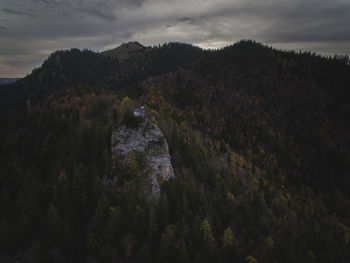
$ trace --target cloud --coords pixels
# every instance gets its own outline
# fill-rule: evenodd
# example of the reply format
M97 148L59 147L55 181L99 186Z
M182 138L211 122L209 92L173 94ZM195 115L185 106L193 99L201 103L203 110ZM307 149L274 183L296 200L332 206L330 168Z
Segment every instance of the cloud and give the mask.
M194 17L190 17L184 16L185 17L181 17L177 19L176 20L176 21L170 24L167 24L166 27L171 27L175 26L180 23L184 23L195 24L198 20L198 19Z
M147 45L156 45L160 43L171 41L178 41L189 42L205 48L216 48L230 44L243 38L255 39L280 48L293 49L311 50L327 54L344 53L350 54L350 2L346 0L310 0L306 1L298 0L266 0L262 1L250 0L179 0L175 1L165 0L29 0L2 0L0 4L1 21L0 32L0 48L1 52L0 67L0 77L23 75L23 71L29 73L35 66L39 66L50 53L57 49L64 49L74 47L102 50L114 47L125 41L135 40Z
M52 14L58 14L65 17L77 18L84 18L89 17L96 18L104 20L108 22L114 22L117 18L116 13L116 9L131 9L142 6L145 0L79 0L75 1L67 0L54 1L44 0L31 0L34 2L41 4L37 7L46 11Z
M197 19L193 17L189 17L185 16L186 17L182 17L176 20L176 23L186 22L195 23Z
M9 8L2 8L1 11L8 14L13 15L20 15L20 16L24 15L25 16L29 14L26 13L18 10L14 10Z
M232 5L227 3L201 15L201 24L206 30L214 35L219 31L223 32L229 38L229 32L255 38L262 38L270 43L281 42L293 42L326 41L332 40L337 41L348 41L350 37L350 3L339 0L329 3L325 0L311 0L307 1L289 0L289 5L284 1L276 1L272 0L260 1L250 1L248 0L241 4Z

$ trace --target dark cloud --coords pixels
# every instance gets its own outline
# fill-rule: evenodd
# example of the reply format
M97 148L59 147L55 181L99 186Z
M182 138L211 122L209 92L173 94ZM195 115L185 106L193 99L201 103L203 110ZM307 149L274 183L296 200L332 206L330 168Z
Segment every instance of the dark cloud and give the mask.
M184 23L195 24L198 20L198 19L194 17L190 17L184 16L185 17L181 17L177 19L176 20L174 23L168 24L165 26L169 28L172 27L173 27L180 23Z
M1 11L7 14L11 15L26 16L33 16L32 14L26 13L22 11L18 10L16 10L8 8L2 8Z
M197 19L193 17L189 17L185 16L186 17L182 17L176 20L176 23L184 22L195 23Z
M350 2L346 0L284 0L266 0L262 1L250 0L179 0L175 1L165 0L10 0L1 0L0 5L1 20L0 33L0 76L15 76L24 72L30 72L34 66L39 66L44 58L54 50L74 47L98 50L112 48L126 41L135 40L147 45L151 45L171 41L181 41L188 42L207 48L216 48L230 44L243 38L253 39L282 48L313 50L327 54L332 53L350 54Z
M240 21L261 28L260 32L256 32L255 37L261 37L271 42L299 42L322 41L346 41L350 40L350 3L345 1L335 1L332 4L325 0L291 1L294 5L286 5L286 3L281 1L268 0L266 1L259 1L260 3L249 1L246 5L228 7L219 9L204 16L210 18L216 18L231 17Z
M24 66L31 66L36 64L37 63L37 59L34 57L25 57L19 56L15 59L9 59L4 61L5 63L14 68L16 68Z
M141 7L146 0L80 0L76 1L66 0L55 1L43 0L31 0L41 4L43 8L47 11L51 11L68 17L77 17L81 18L92 17L98 18L104 20L108 22L113 22L117 20L115 9L119 8L124 9L132 9L136 7Z
M34 2L40 2L46 4L54 4L56 3L48 0L34 0Z
M7 8L2 8L1 11L8 14L21 15L28 15L25 13L20 11L14 10Z
M132 37L133 33L131 32L123 32L119 34L119 37L125 39Z

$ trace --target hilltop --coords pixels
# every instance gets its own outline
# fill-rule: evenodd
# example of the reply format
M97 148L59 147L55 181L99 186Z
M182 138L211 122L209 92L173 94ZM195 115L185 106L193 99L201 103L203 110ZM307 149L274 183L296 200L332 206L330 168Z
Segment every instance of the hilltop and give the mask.
M119 60L124 60L141 53L144 52L150 49L137 42L126 42L128 43L124 43L118 47L115 48L110 50L103 51L101 54L115 58Z
M256 42L244 40L219 50L205 50L186 43L169 43L149 49L136 42L127 43L113 50L100 53L75 49L54 52L30 75L0 89L1 190L0 207L0 261L57 262L314 262L349 262L350 195L348 191L350 184L350 104L350 68L347 56L323 57L316 54L277 50ZM140 194L147 185L146 174L153 178L158 167L145 165L151 158L164 160L173 173L157 183L156 198ZM147 128L132 112L142 104L150 124ZM140 153L158 153L152 157L134 152L141 147ZM114 153L122 150L127 153L122 156ZM112 184L106 184L106 178L112 178ZM152 140L145 139L151 133Z

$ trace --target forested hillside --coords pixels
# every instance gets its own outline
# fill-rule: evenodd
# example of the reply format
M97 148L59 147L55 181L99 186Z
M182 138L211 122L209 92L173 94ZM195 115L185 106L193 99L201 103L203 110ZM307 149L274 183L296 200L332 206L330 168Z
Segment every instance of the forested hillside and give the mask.
M85 50L57 51L27 77L0 88L0 262L295 262L350 262L350 256L350 151L350 65L347 57L326 58L314 54L279 51L252 41L241 41L223 49L210 51L182 43L169 43L162 46L140 49L131 56L124 57L125 47L100 54ZM112 155L111 134L123 125L133 129L139 121L132 116L133 108L144 105L147 118L161 129L168 144L175 176L161 183L161 197L144 196L140 190L144 166L143 157L132 153L125 163ZM117 178L116 184L105 184L106 178ZM107 54L124 54L121 59Z

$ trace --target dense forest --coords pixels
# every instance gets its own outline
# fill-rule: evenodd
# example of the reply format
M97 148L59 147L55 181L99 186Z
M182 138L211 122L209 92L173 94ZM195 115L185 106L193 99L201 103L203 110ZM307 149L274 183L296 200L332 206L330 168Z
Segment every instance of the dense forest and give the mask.
M0 88L0 262L298 262L350 262L350 106L350 64L347 56L322 57L316 54L277 50L249 40L243 40L220 50L204 50L185 43L170 43L150 48L138 48L138 52L130 52L122 45L123 59L103 53L75 49L54 52L39 68L23 79ZM160 127L168 143L175 177L161 183L161 197L145 196L139 192L140 172L143 166L141 158L136 157L123 165L111 155L111 134L119 126L133 124L135 120L130 115L133 105L144 105L147 118ZM105 185L104 178L114 176L119 179L115 185Z

